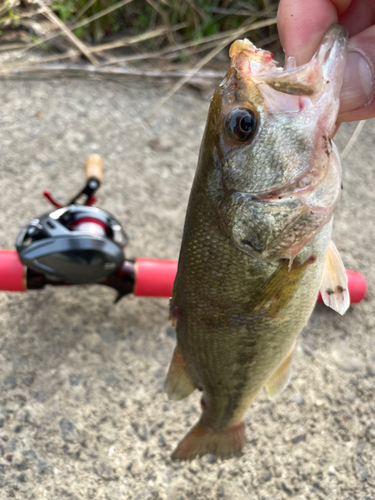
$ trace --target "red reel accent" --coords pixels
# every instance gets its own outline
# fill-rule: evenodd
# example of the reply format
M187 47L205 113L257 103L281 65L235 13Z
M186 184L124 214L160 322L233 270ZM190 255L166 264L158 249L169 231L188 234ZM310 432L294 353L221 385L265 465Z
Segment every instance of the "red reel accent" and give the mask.
M49 190L45 190L43 193L43 195L51 204L57 208L62 208L64 205L61 204L54 199Z
M97 201L97 198L94 196L90 196L92 197L89 197L85 204L85 206L90 206L94 205Z
M101 227L106 231L107 231L107 226L101 221L92 217L83 217L81 218L76 220L70 225L70 229L72 229L81 224L86 223L93 223Z

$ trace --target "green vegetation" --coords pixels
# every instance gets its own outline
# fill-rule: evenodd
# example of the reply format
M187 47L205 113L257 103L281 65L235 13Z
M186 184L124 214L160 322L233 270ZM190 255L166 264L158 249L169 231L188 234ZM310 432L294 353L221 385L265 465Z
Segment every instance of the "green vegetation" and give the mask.
M239 28L240 36L246 36L251 24L256 23L258 27L251 31L251 38L253 42L274 52L279 49L275 17L278 0L74 0L46 0L39 4L37 0L5 0L0 9L0 36L3 32L5 41L21 39L27 42L27 37L34 42L31 46L39 45L47 50L58 48L60 52L67 46L71 46L71 41L67 44L62 41L54 40L58 37L67 38L57 27L51 10L65 23L67 30L72 32L87 45L106 45L104 50L129 46L121 53L129 55L129 64L138 64L137 55L144 56L139 59L158 58L166 54L167 65L174 61L185 64L194 64L201 56L197 55L203 52L215 51L217 44L225 44L228 32L228 44L233 40L234 32ZM105 59L99 47L97 53L100 60Z
M19 23L19 14L12 8L12 4L10 0L5 0L4 6L0 7L0 27L6 22L12 26L13 27L17 27Z
M188 0L176 2L172 0L134 0L125 5L76 30L75 34L86 41L98 41L107 35L111 35L121 31L128 35L134 35L163 26L171 27L182 22L186 25L181 32L185 41L191 39L198 39L221 32L237 28L252 15L265 10L270 10L270 6L275 6L276 0ZM119 3L119 0L57 0L52 3L51 7L68 26L74 25ZM168 37L170 42L176 36L172 31Z

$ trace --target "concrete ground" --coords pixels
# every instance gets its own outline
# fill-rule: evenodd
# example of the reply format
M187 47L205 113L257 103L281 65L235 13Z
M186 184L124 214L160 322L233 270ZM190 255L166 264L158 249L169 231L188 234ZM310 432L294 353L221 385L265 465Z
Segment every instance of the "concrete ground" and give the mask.
M334 240L347 267L364 273L370 286L366 300L354 306L342 317L319 304L298 340L291 384L279 399L270 403L262 393L246 416L247 445L243 457L221 462L210 456L186 464L172 463L169 454L200 414L198 393L181 402L169 402L162 388L175 340L175 332L168 323L167 300L127 297L114 306L115 292L96 286L0 295L0 498L64 500L157 500L269 500L300 499L375 500L375 302L373 282L375 275L374 244L375 122L368 122L344 163L344 192L334 222ZM83 164L89 152L100 152L105 164L104 184L99 193L98 205L118 216L131 240L126 255L177 259L188 194L193 176L210 98L187 90L173 97L153 118L149 112L166 90L144 82L61 80L0 83L0 149L0 247L12 248L20 227L49 207L41 192L49 188L58 199L67 200L83 183ZM342 126L336 142L342 152L356 124Z

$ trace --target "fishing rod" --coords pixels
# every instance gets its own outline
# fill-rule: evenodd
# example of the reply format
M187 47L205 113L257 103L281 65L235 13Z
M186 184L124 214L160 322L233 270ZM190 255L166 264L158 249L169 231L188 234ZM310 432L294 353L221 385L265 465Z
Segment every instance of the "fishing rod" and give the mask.
M23 227L16 240L16 250L0 250L0 291L19 292L42 289L46 286L66 286L96 284L107 286L117 291L116 303L124 296L130 294L140 297L170 297L177 269L177 260L169 260L145 258L126 259L125 254L128 238L119 221L105 210L94 206L97 201L96 194L102 183L103 165L100 155L89 155L85 166L86 182L83 188L65 205L58 202L49 191L44 191L43 196L53 205L54 209L36 217ZM347 270L348 286L351 303L358 303L365 297L367 288L366 280L360 272ZM323 302L319 294L318 301Z

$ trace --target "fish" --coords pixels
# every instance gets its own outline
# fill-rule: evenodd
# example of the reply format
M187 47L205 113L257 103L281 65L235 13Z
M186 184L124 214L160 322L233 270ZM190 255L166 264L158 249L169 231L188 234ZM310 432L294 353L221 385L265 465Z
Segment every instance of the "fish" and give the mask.
M333 139L347 52L347 29L334 24L325 35L310 63L297 67L294 57L287 58L284 68L279 68L269 52L258 49L247 39L234 41L230 49L231 66L212 97L187 210L177 270L170 305L170 317L177 331L177 341L165 383L165 390L171 400L183 400L196 389L202 391L200 419L178 445L172 455L173 460L191 460L209 453L223 459L242 455L245 443L245 413L263 387L269 398L274 398L284 390L290 380L292 355L297 337L311 315L319 289L326 304L343 314L350 304L345 268L331 237L333 215L342 189L340 160Z

